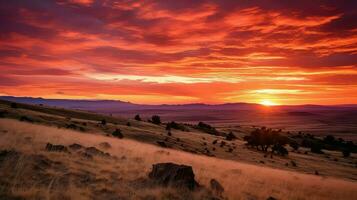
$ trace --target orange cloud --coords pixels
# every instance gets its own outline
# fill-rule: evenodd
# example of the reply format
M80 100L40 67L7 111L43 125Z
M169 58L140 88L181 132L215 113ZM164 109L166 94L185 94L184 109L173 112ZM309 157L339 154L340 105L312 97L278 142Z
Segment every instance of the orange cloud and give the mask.
M236 102L261 102L267 99L280 104L300 104L309 103L322 104L357 103L357 62L356 13L350 3L323 1L319 2L303 1L296 3L249 1L144 1L66 0L29 2L23 1L0 3L1 21L2 26L0 33L0 93L6 95L29 96L40 96L52 98L81 98L118 99L142 103L184 103L200 102L211 103Z

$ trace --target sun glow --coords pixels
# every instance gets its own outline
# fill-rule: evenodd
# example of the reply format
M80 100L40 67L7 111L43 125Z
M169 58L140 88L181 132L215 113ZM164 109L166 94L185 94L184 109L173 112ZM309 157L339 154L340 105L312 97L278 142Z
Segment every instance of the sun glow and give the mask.
M278 105L278 104L270 100L265 99L261 101L260 100L260 104L266 106L273 106Z

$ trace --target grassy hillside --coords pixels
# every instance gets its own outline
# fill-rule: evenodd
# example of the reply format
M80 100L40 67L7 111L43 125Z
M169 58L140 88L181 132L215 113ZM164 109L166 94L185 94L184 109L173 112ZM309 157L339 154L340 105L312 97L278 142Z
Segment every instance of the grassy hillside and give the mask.
M233 199L267 199L271 197L278 199L288 199L292 200L303 199L357 199L357 182L304 174L289 171L248 164L188 153L171 149L165 149L152 145L138 142L125 138L121 140L101 134L89 134L65 129L32 124L1 118L0 123L0 182L0 195L5 199L138 199L208 199L209 192L205 191L191 192L149 185L146 183L147 175L154 163L163 162L173 162L192 166L198 182L203 186L208 187L210 179L214 178L220 182L225 190L222 198ZM69 152L49 152L44 150L48 142L67 146L76 143L86 147L95 147L102 151L110 153L110 157L94 156L90 159L82 154L78 154L74 149ZM6 154L3 150L10 152Z
M223 136L212 135L196 128L192 125L184 125L185 131L171 129L169 135L165 124L156 125L148 122L133 120L134 116L130 119L116 116L116 117L75 110L68 110L59 108L21 104L13 104L7 101L0 101L0 116L32 123L55 127L61 129L69 129L89 134L105 136L117 140L112 134L115 130L119 129L125 138L156 145L163 144L169 148L206 156L248 163L273 168L301 172L309 174L316 174L323 177L334 177L352 180L357 180L357 175L356 171L357 163L357 159L356 154L352 154L350 157L346 158L342 156L341 152L324 150L324 154L319 154L311 153L309 149L301 148L296 152L288 146L289 155L284 157L260 152L246 146L242 138L251 132L254 128L250 126L233 125L221 126L216 128ZM227 141L223 134L233 132L238 138L237 140ZM104 119L105 124L101 123Z

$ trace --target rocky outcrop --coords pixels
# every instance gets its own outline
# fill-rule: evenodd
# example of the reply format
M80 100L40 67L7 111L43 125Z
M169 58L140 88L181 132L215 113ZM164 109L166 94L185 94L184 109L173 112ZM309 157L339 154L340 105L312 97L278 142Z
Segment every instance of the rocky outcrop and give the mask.
M168 187L182 188L191 190L195 190L199 185L196 181L195 179L195 175L194 174L191 166L181 165L176 164L172 163L159 163L153 165L153 169L152 170L149 174L149 178L157 184L163 186Z

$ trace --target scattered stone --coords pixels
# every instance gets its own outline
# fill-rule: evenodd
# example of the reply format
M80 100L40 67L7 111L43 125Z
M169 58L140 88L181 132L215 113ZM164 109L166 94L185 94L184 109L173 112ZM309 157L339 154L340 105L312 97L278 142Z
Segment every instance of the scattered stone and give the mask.
M69 144L69 148L72 150L78 150L83 148L83 146L79 144L75 143L70 145Z
M99 144L99 148L100 147L104 149L110 149L111 147L111 145L107 142L103 142Z
M64 145L57 145L49 143L48 142L45 148L47 151L54 152L68 152L67 146L66 148Z
M199 185L194 178L195 176L194 174L191 166L181 165L176 164L172 163L159 163L153 165L153 169L152 170L149 174L149 178L155 182L156 184L167 187L169 186L172 187L187 188L185 189L193 190L200 186Z
M222 197L224 190L223 186L216 180L215 179L211 179L210 182L210 187L214 194L220 197Z
M93 156L99 156L106 157L110 157L110 154L102 151L94 147L88 147L86 148L85 149L85 153L86 153Z

